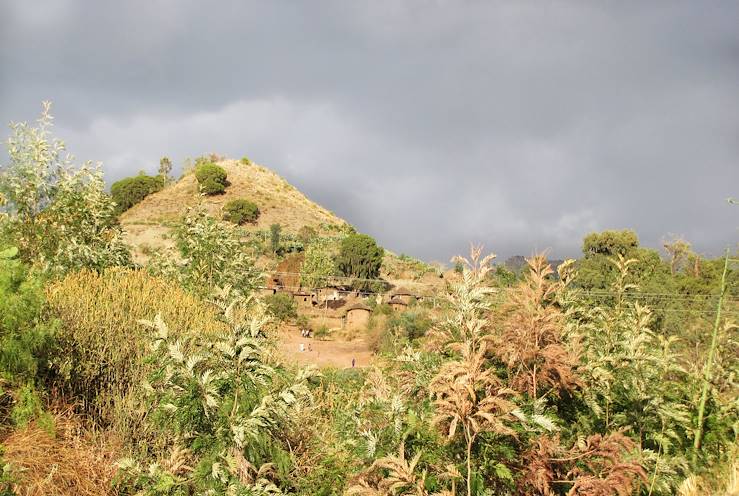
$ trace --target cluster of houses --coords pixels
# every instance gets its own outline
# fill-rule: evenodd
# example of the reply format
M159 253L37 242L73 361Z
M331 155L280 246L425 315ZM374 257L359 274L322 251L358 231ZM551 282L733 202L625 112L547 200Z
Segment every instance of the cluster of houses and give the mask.
M360 329L367 327L372 309L366 303L371 297L377 304L386 303L396 310L401 311L406 309L413 301L420 300L421 297L402 287L385 294L370 293L339 286L319 288L310 290L297 286L289 287L283 277L271 277L263 291L267 295L281 293L286 293L291 295L301 313L321 320L331 328Z

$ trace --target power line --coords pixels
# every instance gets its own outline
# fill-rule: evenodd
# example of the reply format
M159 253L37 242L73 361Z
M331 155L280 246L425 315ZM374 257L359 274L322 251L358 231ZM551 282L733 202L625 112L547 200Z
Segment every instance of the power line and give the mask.
M718 298L718 294L699 294L685 295L673 293L641 292L631 292L619 293L615 291L597 290L586 290L575 288L568 291L575 294L596 297L613 297L620 296L626 298L667 300L684 301L708 302L712 299ZM384 285L390 284L385 279L356 278L348 276L327 276L321 278L328 281L341 280L352 282L358 281L365 282L372 282ZM272 276L295 276L300 277L304 274L300 272L279 271L268 273ZM402 284L409 285L420 286L436 290L439 288L431 284L415 281L407 281ZM491 288L496 292L517 291L516 287L495 287ZM324 288L311 288L300 286L291 286L298 290L302 289L309 290L315 290ZM363 290L362 293L369 294L382 294L381 292ZM739 297L726 298L729 301L739 302ZM340 290L348 293L352 293L357 291L352 291Z

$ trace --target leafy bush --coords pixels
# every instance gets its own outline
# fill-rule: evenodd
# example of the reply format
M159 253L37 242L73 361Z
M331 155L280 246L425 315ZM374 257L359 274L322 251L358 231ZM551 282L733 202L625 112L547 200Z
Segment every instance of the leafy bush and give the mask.
M381 266L384 254L384 250L378 246L373 238L365 234L352 234L342 240L340 248L340 252L336 259L336 265L339 271L345 276L366 279L373 279L379 276ZM367 282L360 281L355 285L358 287L367 287Z
M295 320L295 324L300 328L302 329L306 329L310 327L310 322L307 316L303 315L299 315Z
M245 199L235 199L235 200L228 201L224 207L224 219L230 222L240 225L246 223L253 223L258 219L260 212L257 205Z
M277 319L284 322L293 319L297 318L297 314L296 305L292 297L289 293L281 292L272 295L268 295L265 300L269 314L273 316Z
M417 310L410 310L404 312L393 314L388 321L387 326L390 329L402 330L410 341L423 337L432 326L433 322L429 316L425 312Z
M50 103L45 102L39 126L35 128L25 123L12 125L13 133L8 142L10 161L0 176L0 194L9 212L3 223L4 233L18 247L22 261L40 263L47 271L59 273L82 268L101 270L106 267L131 264L130 253L123 240L121 228L117 225L116 207L110 196L105 193L105 185L101 170L87 164L75 168L68 159L63 158L64 142L50 136L51 120Z
M223 168L213 163L205 163L195 168L195 175L200 187L200 191L207 195L214 195L223 193L227 185L227 173Z
M205 211L198 209L189 211L175 231L175 239L180 258L184 260L182 264L173 258L160 254L150 261L149 271L156 275L160 275L177 280L185 287L199 294L212 297L218 290L228 288L244 296L249 295L255 286L260 275L247 251L247 245L233 226L210 217Z
M16 384L34 383L39 372L44 369L55 326L43 322L42 315L44 300L41 282L30 275L28 269L20 261L0 259L0 378Z
M299 230L297 236L299 241L306 245L316 240L318 233L314 227L308 226L302 226Z
M156 331L151 361L159 366L149 377L147 384L149 406L146 421L168 444L167 460L187 460L192 470L179 470L182 464L166 463L152 463L142 466L136 459L121 460L120 485L131 493L162 494L235 494L252 495L283 494L278 487L290 474L292 447L281 441L281 436L292 424L294 416L310 403L311 395L308 387L309 373L301 372L282 382L278 374L263 358L265 337L260 330L267 320L258 314L247 322L232 321L227 313L231 331L210 344L176 340L167 326L159 319L148 324Z
M314 334L313 334L316 339L320 340L324 340L330 337L331 335L331 331L326 325L322 325L316 330Z
M314 242L309 245L305 251L304 261L301 268L301 285L308 288L316 288L323 287L327 284L329 277L334 275L336 270L333 259L325 243Z
M270 227L270 246L273 254L278 254L280 250L280 246L281 234L282 228L280 224L272 224Z
M117 212L121 213L129 209L133 206L140 202L149 195L160 190L164 187L165 177L161 175L155 176L142 175L135 176L122 179L113 183L111 187L111 196L116 205Z
M43 417L43 410L37 390L45 378L54 349L55 324L46 320L43 315L44 297L40 281L30 275L28 269L18 261L0 257L0 425L6 425L9 417L15 425L23 426L33 419Z

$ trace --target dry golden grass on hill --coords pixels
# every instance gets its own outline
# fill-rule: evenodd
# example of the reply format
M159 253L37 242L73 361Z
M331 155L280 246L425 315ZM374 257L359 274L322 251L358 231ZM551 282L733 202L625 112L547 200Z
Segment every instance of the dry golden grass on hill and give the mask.
M200 197L196 179L192 173L186 175L178 181L161 191L151 195L121 215L121 223L127 232L127 242L136 248L137 259L143 258L147 249L158 249L172 247L172 242L167 237L173 223L181 217L185 208L197 205L199 200L211 215L220 218L223 206L230 200L244 198L256 203L260 210L260 216L256 224L243 226L248 230L268 229L271 224L279 223L285 232L297 232L302 226L310 226L319 231L322 225L342 225L347 223L329 211L312 201L273 171L253 163L247 165L235 160L221 160L218 164L226 170L229 185L223 195Z

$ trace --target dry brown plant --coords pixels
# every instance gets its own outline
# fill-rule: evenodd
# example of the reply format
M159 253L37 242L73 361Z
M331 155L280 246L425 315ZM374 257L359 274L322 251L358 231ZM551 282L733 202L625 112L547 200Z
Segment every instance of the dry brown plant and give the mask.
M461 359L444 364L430 386L434 399L435 413L432 423L442 429L448 439L454 438L458 430L462 431L466 444L467 494L471 495L471 457L472 447L478 435L483 432L493 432L497 434L515 436L515 431L505 424L515 419L511 413L517 406L509 399L516 393L512 390L504 387L492 369L485 368L485 347L484 343L477 348L473 347L472 343L468 342L463 345Z
M529 271L525 277L511 293L503 309L504 320L501 333L497 338L494 352L508 366L511 386L520 392L526 393L533 398L538 398L543 387L554 391L571 390L580 384L576 373L577 357L564 343L564 314L555 302L558 292L564 289L569 281L568 270L572 261L565 262L560 268L560 276L558 280L551 278L554 273L544 255L539 254L527 260Z
M115 471L114 461L120 456L110 448L95 446L86 435L79 420L68 410L55 416L53 433L32 422L27 427L14 431L0 442L4 446L3 458L5 462L10 464L12 477L15 481L9 489L19 496L101 496L118 494L111 486ZM0 483L0 494L3 489Z
M558 436L541 436L536 442L523 456L524 475L519 482L520 494L538 494L549 496L557 495L552 486L565 484L570 485L567 496L627 496L632 494L638 480L647 482L647 475L640 463L628 459L628 455L636 448L636 444L621 431L617 431L604 436L599 434L591 435L568 450L561 446Z
M678 489L678 496L739 496L739 458L735 458L727 467L717 473L714 473L712 479L706 476L691 475L682 482ZM735 445L734 449L735 454L739 446Z
M453 492L445 490L431 494L425 489L426 471L418 475L416 469L422 453L418 452L410 461L405 458L405 445L401 443L398 456L387 456L376 460L364 476L360 477L357 483L350 486L345 493L348 496L454 496Z

